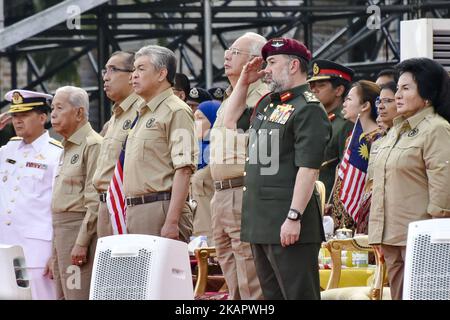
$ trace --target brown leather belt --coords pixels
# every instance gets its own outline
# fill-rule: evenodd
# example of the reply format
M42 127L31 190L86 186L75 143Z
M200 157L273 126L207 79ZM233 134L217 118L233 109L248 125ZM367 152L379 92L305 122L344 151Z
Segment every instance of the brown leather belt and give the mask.
M170 200L171 198L171 192L160 192L156 193L152 193L139 196L135 197L128 197L126 198L126 202L127 206L134 206L143 204L148 203L153 203L151 202Z
M234 188L240 187L244 185L244 178L243 176L235 178L216 181L214 182L215 190L218 191Z
M101 193L99 193L99 198L100 202L106 202L107 193L105 192Z

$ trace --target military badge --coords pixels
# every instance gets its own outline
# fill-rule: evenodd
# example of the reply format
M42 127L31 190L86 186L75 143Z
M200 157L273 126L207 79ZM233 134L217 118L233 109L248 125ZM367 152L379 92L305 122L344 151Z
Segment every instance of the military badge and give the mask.
M23 102L23 98L21 94L19 93L21 92L15 91L12 95L12 103L15 104L22 104Z
M155 119L156 118L153 118L149 119L146 123L146 128L148 128L152 127L153 123L154 125Z
M319 74L320 70L320 69L317 63L314 63L313 68L313 74L315 75Z
M79 156L80 155L76 154L72 156L71 160L71 164L74 164L78 161L79 157Z
M307 91L306 90L303 94L305 98L305 99L308 103L311 102L320 102L314 94L314 93Z
M278 48L283 46L284 44L284 43L283 39L273 39L271 45L273 47Z
M127 130L131 128L131 120L127 119L129 120L124 121L123 126L123 130Z
M189 96L194 99L200 98L199 97L199 93L197 89L198 88L192 88L189 93Z
M412 129L408 134L408 137L413 137L417 135L419 131L419 129L417 128Z
M274 122L280 124L285 124L295 109L292 105L287 104L283 104L281 105L277 105L276 109L273 111L269 119L270 122Z
M6 162L14 165L16 162L16 160L11 159L7 158L9 159L6 159Z
M39 169L46 170L48 166L45 164L31 162L27 162L26 165L26 167L34 168Z

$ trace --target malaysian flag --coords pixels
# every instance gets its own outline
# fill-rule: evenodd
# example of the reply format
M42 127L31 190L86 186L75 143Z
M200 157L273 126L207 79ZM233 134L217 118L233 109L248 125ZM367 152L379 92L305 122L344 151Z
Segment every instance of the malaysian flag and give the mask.
M353 130L350 142L345 153L344 157L339 166L338 175L342 182L341 185L341 189L339 193L340 199L347 212L351 215L356 223L358 220L358 211L360 204L360 199L364 188L368 165L369 151L369 146L362 128L361 123L358 117Z
M127 138L124 142L122 148L109 186L107 191L106 202L110 217L111 225L112 223L113 234L126 234L126 208L125 197L123 189L123 174L125 155L125 150ZM137 115L131 126L130 131L134 126L137 121L138 117Z

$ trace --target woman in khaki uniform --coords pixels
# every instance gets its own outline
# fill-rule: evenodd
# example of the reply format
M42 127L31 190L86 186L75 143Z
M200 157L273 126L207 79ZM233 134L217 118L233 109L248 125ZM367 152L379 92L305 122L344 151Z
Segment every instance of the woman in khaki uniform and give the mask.
M376 246L384 255L387 267L392 299L402 298L405 254L408 226L413 221L450 216L450 193L447 185L450 180L450 79L443 67L438 63L426 58L404 60L397 67L401 75L399 79L395 96L397 109L400 116L394 119L394 124L380 147L374 164L373 192L369 220L369 243Z
M217 111L220 106L220 102L216 101L206 101L199 104L194 116L196 123L196 132L199 143L199 149L200 153L199 160L198 169L191 179L191 188L192 198L196 201L197 205L194 215L193 228L193 236L206 235L207 239L209 245L213 245L212 236L211 208L210 203L214 193L214 187L209 165L209 138L210 130L214 124L217 116Z

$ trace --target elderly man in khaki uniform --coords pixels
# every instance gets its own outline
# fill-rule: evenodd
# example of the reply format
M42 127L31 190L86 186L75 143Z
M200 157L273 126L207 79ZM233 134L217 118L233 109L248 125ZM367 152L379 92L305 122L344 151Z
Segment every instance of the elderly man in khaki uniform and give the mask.
M198 148L194 133L194 121L192 112L188 105L176 96L171 88L176 70L176 59L174 53L169 49L154 45L150 45L142 48L136 53L134 65L135 69L132 76L132 84L136 93L145 100L145 104L139 109L139 118L136 124L129 134L126 146L124 168L124 192L126 197L127 213L126 220L128 233L146 234L187 241L192 233L192 222L193 216L187 201L190 177L196 168Z
M52 202L54 237L54 257L53 272L57 287L57 298L71 300L87 300L89 297L90 281L97 237L96 230L97 215L99 202L98 195L92 183L92 178L96 168L102 137L94 131L88 121L89 101L87 92L80 88L67 86L57 89L52 103L51 122L55 131L63 136L64 151L55 180Z
M100 202L99 206L97 228L97 234L99 238L113 234L110 216L106 203L106 193L108 188L123 144L134 120L137 115L138 106L144 101L134 92L129 80L132 72L134 59L134 53L118 51L112 54L106 65L104 70L102 70L104 83L104 90L109 99L113 101L112 116L109 121L109 125L105 133L103 142L100 149L100 153L97 162L97 167L93 179L93 183L99 195Z
M241 299L262 299L262 293L256 272L250 244L240 241L242 200L243 194L244 169L246 154L246 135L237 131L226 129L224 123L224 117L228 104L227 98L231 93L239 78L243 66L255 56L260 56L261 49L266 42L265 38L255 33L246 33L235 41L230 48L225 51L224 62L225 72L230 82L230 86L226 91L226 96L217 113L217 118L211 133L211 155L210 168L212 177L215 182L215 193L211 202L213 237L218 256L219 262L229 289L229 297L234 300ZM263 96L269 92L263 82L259 81L249 87L246 100L246 105L253 108Z

